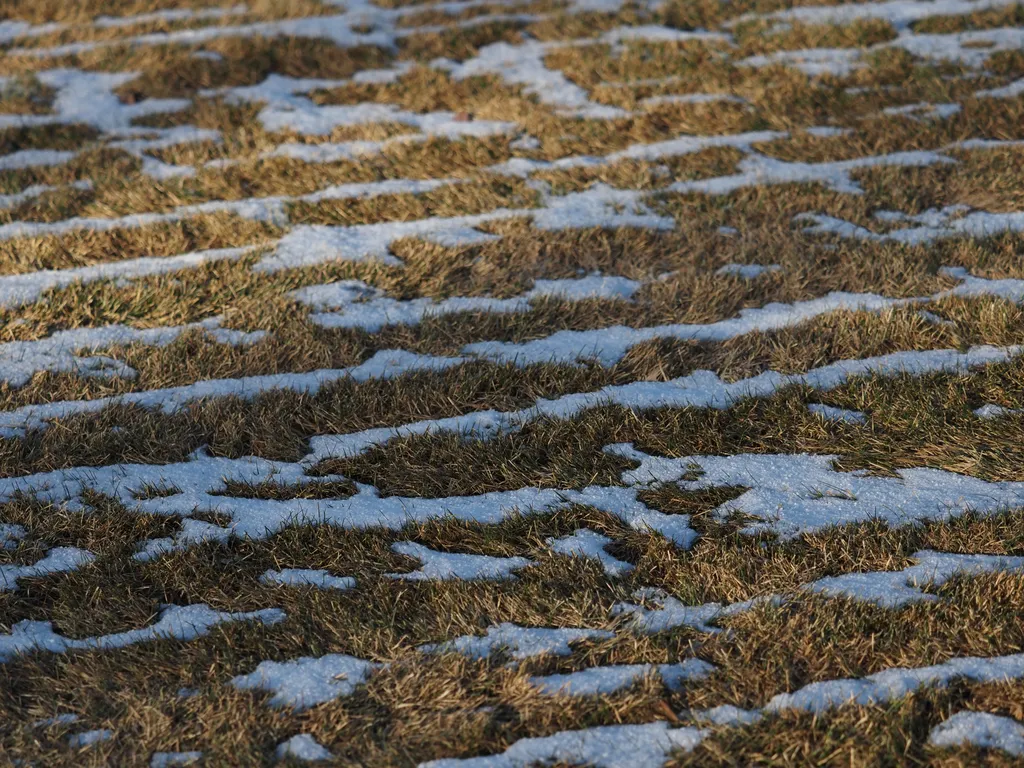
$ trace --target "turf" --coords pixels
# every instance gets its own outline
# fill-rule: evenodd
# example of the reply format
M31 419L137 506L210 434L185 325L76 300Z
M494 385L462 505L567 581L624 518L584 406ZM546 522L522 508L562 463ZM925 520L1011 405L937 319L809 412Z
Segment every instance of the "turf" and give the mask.
M453 0L224 0L11 0L0 4L0 766L334 765L368 768L647 768L703 766L1008 766L1024 764L1024 472L1019 447L1024 407L1024 6L1009 0L883 3L788 0Z

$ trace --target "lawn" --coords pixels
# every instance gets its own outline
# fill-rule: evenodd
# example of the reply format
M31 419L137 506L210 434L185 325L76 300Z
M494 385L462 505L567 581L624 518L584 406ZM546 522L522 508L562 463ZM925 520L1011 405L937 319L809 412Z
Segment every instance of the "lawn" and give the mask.
M822 4L801 0L0 0L0 766L342 765L363 768L692 768L708 766L1011 766L1024 764L1024 51L1024 6L1012 0L911 0Z

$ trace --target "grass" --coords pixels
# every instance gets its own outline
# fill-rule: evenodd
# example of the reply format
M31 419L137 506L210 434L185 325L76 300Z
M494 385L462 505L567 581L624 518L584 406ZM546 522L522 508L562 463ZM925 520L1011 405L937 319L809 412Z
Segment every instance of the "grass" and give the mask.
M966 371L855 376L826 392L795 385L711 408L596 404L564 417L531 418L513 433L386 435L405 424L493 411L504 413L613 386L651 387L712 374L729 383L891 354L1020 344L1024 313L1009 282L1004 295L939 295L957 284L943 266L993 280L1023 280L1021 236L1014 228L907 244L807 233L801 214L829 215L877 234L927 225L948 205L1001 215L1022 211L1022 96L986 97L1024 75L1021 51L964 48L979 61L917 57L901 46L908 36L1019 28L1019 6L896 22L867 16L847 23L767 19L766 14L821 3L753 0L588 6L552 0L458 5L382 0L339 22L343 7L311 0L253 0L239 14L202 18L161 13L236 5L153 0L7 1L0 22L55 25L4 42L0 58L0 197L0 225L39 224L35 234L5 229L0 244L0 373L59 333L119 324L149 330L218 318L226 329L265 332L256 343L235 346L197 329L164 344L103 345L89 352L123 364L133 375L98 376L88 367L38 371L23 387L0 382L0 410L100 398L209 381L352 368L387 350L455 358L470 344L568 338L572 332L727 322L749 311L815 300L833 291L923 300L872 312L839 309L783 326L701 341L665 337L634 345L615 363L549 359L526 365L465 358L444 369L335 380L308 394L286 388L196 399L175 410L114 403L94 413L63 416L23 435L0 435L0 485L37 473L139 463L150 468L133 495L156 514L90 491L73 504L67 479L51 483L47 498L13 494L0 503L0 551L0 648L19 622L50 622L55 632L78 639L150 627L168 604L226 611L283 610L280 623L226 622L191 640L162 638L117 649L31 650L0 660L0 764L148 766L156 752L201 750L203 765L274 765L278 744L305 732L344 766L410 768L432 759L494 756L521 739L618 724L700 725L700 710L727 704L751 708L812 683L1021 651L1023 576L1010 568L923 585L929 598L894 609L802 589L822 577L907 569L921 549L964 555L1024 556L1020 507L891 525L878 518L781 537L749 533L751 489L742 483L693 491L671 482L638 488L638 502L697 534L688 548L621 518L615 508L567 504L542 514L523 505L485 522L449 516L444 498L541 489L620 488L633 462L605 450L624 441L653 456L832 455L836 471L885 475L927 467L990 482L1023 482L1019 412L981 419L980 406L1024 407L1024 363L1019 356ZM694 750L665 753L665 766L1011 766L1021 761L1004 750L930 744L930 732L957 711L980 711L1024 721L1024 683L1009 680L922 688L886 703L778 713L743 727L711 727ZM509 313L468 310L367 330L322 327L292 292L336 281L361 281L396 302L520 296L543 281L601 277L639 281L632 298L549 296ZM260 662L347 654L379 665L352 693L304 710L270 707L271 692L233 687ZM481 223L451 239L414 234L384 243L393 260L325 258L268 272L260 264L308 226L368 239L385 224L506 212L522 213ZM728 178L758 157L795 168L915 151L941 152L950 163L866 166L849 173L860 192L819 183L752 184L723 195L669 192L671 183ZM607 665L673 663L696 656L715 669L670 691L655 674L600 696L543 695L529 678ZM567 654L514 659L506 648L480 659L418 648L485 632L506 621L533 628L590 628L611 634L572 643ZM685 625L645 635L615 608L644 601L643 588L656 588L688 606L781 597L716 621L716 633ZM411 541L440 553L529 559L512 580L394 579L422 565L391 547ZM231 477L208 505L182 501L192 479L169 481L160 468L200 454L286 464L285 474ZM346 527L325 514L370 493L425 502L430 519L400 527ZM134 75L105 96L104 116L73 110L43 72L59 68ZM313 513L257 536L183 541L202 526L232 526L229 502L276 514L289 505ZM812 75L782 63L752 67L746 58L809 49L859 50L857 67ZM372 430L385 436L360 454L305 465L301 484L288 479L320 436ZM180 107L132 119L133 132L156 141L142 156L119 147L107 113L152 99L181 99ZM776 134L748 147L712 146L674 155L608 155L685 136L717 138L758 131ZM156 274L123 277L119 264L220 248L247 248L241 255ZM614 578L594 559L557 553L549 542L584 529L606 536L605 552L632 567ZM560 230L535 217L593 200L601 186L637 194L637 211L606 204ZM427 192L301 200L333 185L447 180ZM39 562L57 546L85 549L95 558L72 571L21 576L13 589L8 568ZM98 266L115 271L13 300L15 288L39 273ZM344 590L266 583L264 572L289 568L321 570L356 582ZM184 206L285 197L278 216L181 212ZM347 143L365 149L351 158L318 163L276 153L281 146ZM322 131L270 127L266 107L340 118ZM270 82L296 89L271 106L235 90ZM63 163L24 166L6 156L49 149L72 153ZM892 112L917 102L960 106L944 119ZM658 214L671 228L611 226L624 212ZM863 413L863 423L825 420L807 407L818 403ZM167 128L214 130L219 138L159 143ZM177 538L180 546L145 561L134 556L157 539ZM521 176L490 169L524 160L549 162ZM112 738L76 748L69 737L108 728ZM751 278L719 271L730 265L780 267ZM148 158L187 169L181 175L154 178ZM393 107L393 119L361 120L371 105ZM121 221L59 230L71 218ZM957 147L971 138L1006 142L983 149ZM239 35L231 27L266 23L264 34ZM820 488L820 500L843 505L844 494ZM187 31L194 36L171 44L159 35ZM77 722L38 723L65 713ZM43 49L83 43L56 56Z

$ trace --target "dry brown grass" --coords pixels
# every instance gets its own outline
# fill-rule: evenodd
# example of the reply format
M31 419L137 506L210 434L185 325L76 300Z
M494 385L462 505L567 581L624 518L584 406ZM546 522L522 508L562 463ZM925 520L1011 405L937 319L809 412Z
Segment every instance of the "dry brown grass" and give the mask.
M67 234L13 239L0 242L0 272L7 274L26 273L42 269L72 268L100 262L151 256L167 256L200 250L261 244L279 234L278 228L266 223L249 221L233 215L213 214L168 223L107 230L76 229Z
M0 210L0 224L162 213L206 201L303 196L336 184L452 179L426 193L287 203L277 224L222 213L101 231L98 227L0 241L0 278L216 248L252 246L244 256L159 275L71 284L0 311L0 343L42 341L55 332L116 324L152 329L221 317L226 328L267 332L254 344L233 346L194 330L163 346L129 345L97 351L134 369L134 377L94 377L75 371L39 372L23 387L0 386L0 409L111 396L203 381L357 366L384 349L452 357L479 341L525 342L564 332L723 321L751 308L816 299L832 291L924 298L957 284L939 268L958 265L986 278L1024 278L1019 232L909 246L806 234L799 214L823 213L884 234L880 210L916 214L955 203L1002 214L1024 209L1020 147L956 150L968 138L1024 140L1024 99L976 97L1024 75L1020 51L994 51L981 72L962 63L927 62L885 45L897 32L886 20L786 25L744 17L818 3L813 0L670 1L655 9L628 2L617 12L580 9L555 0L459 7L391 0L398 45L344 47L327 38L223 35L199 44L128 45L132 35L339 14L344 9L314 0L253 0L242 14L216 19L151 19L112 29L91 24L95 16L235 5L151 0L8 0L0 19L66 25L6 47L99 43L69 56L0 56L0 114L38 117L61 107L36 73L59 67L139 74L115 93L125 105L153 98L188 98L188 108L138 119L136 129L190 126L218 131L221 139L153 149L151 155L195 174L158 180L143 173L141 159L107 145L117 138L85 124L1 128L0 156L37 148L75 151L66 164L0 170L2 196L44 183L57 188ZM812 682L1021 651L1024 577L1002 571L925 587L936 599L893 609L799 590L822 577L908 568L916 551L1022 556L1021 509L894 527L875 520L781 538L743 533L744 517L714 514L743 487L688 491L663 483L638 494L653 511L687 518L699 537L686 549L597 508L571 505L542 515L519 509L491 525L438 516L397 530L302 522L260 537L193 543L144 562L133 557L140 547L194 524L231 525L223 509L174 505L166 516L143 513L91 492L85 510L64 504L19 496L0 503L0 524L22 526L25 537L0 545L0 636L20 621L48 621L65 636L80 638L150 626L165 605L205 604L222 611L284 610L280 624L228 623L190 641L158 640L115 650L23 653L0 662L0 764L149 766L154 751L202 750L204 765L272 765L276 746L297 733L310 733L346 767L409 768L429 759L494 755L523 738L620 723L694 724L693 710L727 703L751 708ZM856 377L826 393L798 386L718 409L597 407L488 438L441 432L387 441L359 455L310 467L307 484L230 480L222 498L324 509L371 484L381 496L430 499L532 488L616 487L632 463L604 449L625 441L654 456L831 453L839 471L932 467L991 481L1024 481L1019 413L981 420L973 411L984 404L1024 407L1024 362L1016 358L965 373ZM786 328L711 342L665 339L637 344L616 365L462 363L442 371L333 382L312 395L286 390L196 400L172 413L119 404L0 440L0 480L59 469L186 462L196 452L297 462L309 453L310 439L492 410L513 412L545 399L711 371L730 383L770 371L786 374L894 352L1016 345L1024 331L1024 308L993 296L942 299L875 312L835 311ZM929 747L930 730L959 710L987 711L1024 721L1024 684L1007 681L922 690L884 705L842 707L823 714L783 713L742 728L713 728L696 751L666 756L668 766L1010 766L1021 762L995 750ZM267 273L254 267L295 226L343 227L530 208L599 185L641 192L650 210L673 219L672 231L591 228L542 231L525 215L483 224L494 240L450 247L409 236L388 246L400 263L334 260ZM940 150L956 162L919 168L878 166L851 173L864 194L839 193L817 183L752 186L721 196L664 193L672 182L730 176L749 150L722 147L654 160L556 167L522 179L486 170L512 158L603 157L638 144L766 130L787 134L752 150L787 163L823 163L915 150ZM367 331L318 327L290 292L338 280L361 280L396 300L518 296L543 279L571 279L598 273L644 281L632 300L547 298L514 313L461 312ZM517 129L494 136L423 136L404 122L340 125L321 136L265 129L261 109L206 90L254 85L271 76L347 81L306 95L318 106L385 104L416 114L450 112L458 122L509 121ZM382 664L353 694L301 712L268 707L269 694L228 684L262 662L345 653ZM436 60L466 61L492 43L548 42L544 63L598 103L630 112L613 120L571 117L525 83L493 72L455 80ZM611 630L613 636L514 664L503 650L485 659L419 652L417 646L485 632L498 623ZM528 678L606 665L675 662L695 656L716 665L713 673L670 692L655 675L607 696L543 696ZM720 633L681 627L645 636L613 608L647 586L691 604L786 597L719 621ZM390 578L420 565L390 548L404 540L443 552L529 559L513 580L415 582ZM781 64L758 68L737 64L750 55L829 47L874 49L849 75L813 77ZM555 554L547 542L583 528L608 537L607 552L634 567L613 579L593 560ZM89 550L96 560L71 572L21 578L18 589L3 589L3 566L31 564L63 545ZM380 151L330 164L268 156L282 143L381 141ZM1020 25L1017 6L916 21L920 35ZM610 29L653 25L726 32L732 40L598 40ZM320 569L357 580L347 591L267 584L261 575L282 568ZM917 102L961 105L949 119L918 120L883 110ZM864 424L827 421L807 409L816 402L861 411ZM182 489L156 480L136 489L138 499L174 499ZM72 749L68 736L97 727L114 731L111 740ZM729 95L734 100L656 104L646 98L697 93ZM716 273L727 264L780 266L752 280ZM80 716L75 724L34 725L61 712ZM353 76L403 66L394 78ZM834 137L807 130L818 125L847 129Z

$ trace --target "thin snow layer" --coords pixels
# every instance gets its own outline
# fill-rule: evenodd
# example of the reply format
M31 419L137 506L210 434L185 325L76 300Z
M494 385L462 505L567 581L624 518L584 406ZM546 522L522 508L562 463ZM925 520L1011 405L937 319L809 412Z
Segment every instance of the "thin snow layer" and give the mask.
M409 573L398 573L386 574L391 578L415 581L471 580L498 580L514 578L514 572L533 564L530 560L522 557L498 557L481 555L438 552L418 543L406 541L394 543L391 547L392 551L420 561L422 564L420 568Z
M337 45L348 47L360 45L393 47L395 35L392 31L381 30L368 34L357 34L351 28L359 23L358 19L365 23L358 12L369 4L357 3L355 11L343 15L296 18L228 26L221 25L182 29L165 32L156 32L115 39L77 42L46 48L39 47L10 49L9 53L22 56L57 57L82 53L113 45L196 45L225 37L275 37L284 35L309 38L327 38Z
M627 688L644 678L656 673L670 689L678 688L682 682L707 676L714 670L714 666L700 659L691 658L675 664L650 664L616 665L590 668L571 673L530 678L530 683L549 695L581 696L608 695Z
M981 419L992 419L999 418L1024 412L1020 409L1009 408L995 404L990 403L978 408L973 411L974 415Z
M578 529L571 535L559 538L549 538L545 541L553 553L575 557L582 557L598 561L608 577L621 577L633 569L633 565L611 556L605 549L607 545L613 543L612 539L589 529Z
M737 276L749 280L754 279L763 274L780 271L782 267L776 264L768 265L730 263L719 268L714 274L721 275ZM723 234L734 234L727 232Z
M1024 756L1024 725L1012 718L982 712L962 711L955 714L933 729L929 736L929 744L938 747L972 746L984 749L996 749L1015 756Z
M106 729L97 729L76 734L72 734L68 739L68 746L74 749L91 746L100 742L109 740L114 736L113 731Z
M294 124L297 131L322 135L321 131L336 122L349 124L354 120L368 120L382 113L382 106L391 110L387 116L390 120L415 127L417 131L379 140L356 140L310 144L286 142L264 153L261 157L286 157L310 163L331 163L346 160L357 160L380 154L387 148L404 145L424 143L439 137L454 141L467 137L480 138L512 133L518 128L515 123L487 120L462 120L453 112L435 112L420 114L408 112L389 105L360 105L343 108L318 105L308 99L302 99L298 105L304 114L301 118L296 115L297 107L294 99L283 107L265 107L259 115L265 125Z
M251 674L237 676L231 680L231 685L241 690L262 690L274 693L268 702L271 706L280 708L287 707L297 710L302 710L352 693L378 665L350 656L339 654L330 654L318 658L304 657L284 662L262 661Z
M988 658L970 657L954 658L942 664L919 668L891 668L861 679L845 679L825 681L810 684L794 692L775 695L760 711L720 707L702 714L721 725L741 725L756 722L764 716L791 710L820 714L847 704L877 705L901 698L917 690L928 687L944 687L954 680L965 680L977 683L1002 682L1021 679L1024 675L1024 654Z
M167 257L145 257L118 262L106 263L61 270L43 270L29 273L0 276L0 309L11 309L38 301L49 290L104 280L128 280L140 277L196 268L209 263L225 260L236 260L251 252L252 248L228 248L202 251Z
M721 102L746 104L747 100L729 93L688 93L686 94L666 94L648 97L641 100L640 104L645 107L654 107L669 104L699 104Z
M891 0L887 2L877 2L832 6L819 6L797 7L761 15L751 14L743 16L739 20L763 19L814 24L826 24L845 25L861 20L876 19L887 21L898 30L906 30L913 22L933 17L968 15L984 10L1001 8L1015 5L1018 0Z
M266 625L275 624L285 619L284 611L274 608L245 612L217 612L203 603L184 606L166 605L157 622L147 627L123 632L80 639L67 638L53 631L50 621L22 620L14 624L10 634L0 635L0 662L5 662L20 654L36 651L60 653L70 650L105 650L121 648L140 643L166 639L189 640L205 635L213 628L224 623L240 621L256 621Z
M670 185L666 190L681 193L701 193L711 195L725 195L746 187L793 183L819 183L834 191L849 194L862 194L862 190L849 173L859 169L885 166L900 167L922 167L940 164L948 164L956 161L936 152L919 150L859 158L849 160L817 163L789 162L757 154L749 154L737 164L738 173L726 176L694 181L681 181Z
M793 220L810 222L810 226L803 228L805 233L834 235L847 239L877 242L894 242L909 245L922 245L949 238L986 238L1009 232L1014 233L1024 232L1024 212L995 213L976 211L964 214L963 206L951 206L940 210L933 209L910 220L923 225L877 233L837 217L812 213L801 214ZM882 220L896 221L900 219L891 218Z
M527 178L538 172L576 168L593 168L606 167L625 160L644 161L649 162L694 154L710 148L731 147L749 153L754 152L753 145L786 138L788 133L769 131L755 131L729 135L687 135L648 144L636 144L604 156L577 155L569 156L550 161L521 158L514 158L499 164L490 166L487 170L492 173Z
M150 768L169 768L173 766L197 764L204 754L200 751L184 751L182 752L155 752L152 756L150 763Z
M637 499L636 490L630 488L590 486L578 491L530 488L448 498L380 497L375 487L359 484L357 493L345 499L299 499L277 500L238 498L222 495L227 481L255 483L274 481L292 484L309 482L302 465L273 462L250 457L235 460L196 455L192 461L167 465L122 465L57 471L24 477L0 479L0 499L21 491L55 502L63 500L73 509L89 508L82 495L87 489L102 491L124 503L127 508L162 515L180 515L182 510L213 511L230 520L226 528L186 516L176 536L148 541L136 557L145 559L205 541L226 541L232 537L263 539L290 525L331 525L352 529L379 528L397 530L409 524L445 517L492 525L521 510L542 514L577 505L588 505L612 514L637 530L658 532L681 547L688 547L696 537L685 515L668 515L650 509ZM136 494L146 487L164 487L176 492L154 498L137 498Z
M872 602L886 608L896 608L915 602L936 600L936 596L923 591L924 586L938 587L957 576L972 576L988 573L1020 570L1024 561L1019 557L948 554L924 550L913 554L918 563L899 571L852 573L834 577L825 577L801 586L798 591L845 597L862 602ZM687 605L659 589L642 587L633 595L645 604L619 603L614 606L613 614L630 616L630 626L635 631L652 634L686 626L708 633L719 631L714 622L746 611L761 604L781 604L785 598L781 595L767 595L728 605L717 603Z
M779 694L773 697L763 709L766 714L793 709L816 713L821 713L847 703L855 703L861 705L881 704L904 696L923 687L944 687L957 678L979 683L1013 680L1024 677L1024 654L988 658L968 657L954 658L942 664L920 668L891 668L862 679L834 680L810 684L792 693Z
M338 88L351 83L380 82L393 82L412 68L409 62L400 62L390 69L362 71L349 80L334 80L314 78L295 78L273 73L259 84L206 91L201 94L207 96L222 96L232 103L246 103L262 105L258 117L265 128L272 131L287 130L306 135L328 135L338 127L377 123L396 123L412 128L413 132L378 141L353 141L312 145L308 144L286 143L269 152L268 156L287 156L310 162L332 162L380 153L385 147L399 144L424 142L434 137L452 139L493 136L516 131L516 123L505 121L462 119L456 113L445 111L420 113L406 110L394 105L368 102L351 105L319 105L305 94L317 89Z
M381 181L333 185L308 194L292 196L272 196L231 200L215 200L178 207L167 213L136 213L118 217L100 218L75 217L53 222L15 221L0 226L0 240L64 234L83 229L102 231L137 228L155 224L179 221L204 214L231 213L247 219L272 222L281 225L288 224L287 205L297 202L314 203L327 200L364 199L397 194L420 194L448 185L460 183L457 179L390 179Z
M74 547L56 547L49 550L45 556L31 565L0 564L0 592L17 590L19 579L45 576L50 574L70 572L89 564L95 560L95 556L90 552Z
M89 353L118 345L141 344L151 346L166 346L188 331L203 330L218 342L230 344L251 344L263 338L264 332L243 332L220 328L221 318L212 318L201 322L178 326L137 329L123 325L116 325L60 331L48 337L33 341L15 341L0 344L0 380L15 388L26 385L35 373L44 371L57 372L73 372L84 376L133 378L136 372L125 363L107 356Z
M809 411L819 416L826 421L843 422L854 424L862 424L866 423L866 417L863 412L846 409L841 408L824 404L812 403L807 406Z
M901 106L883 108L882 113L888 116L894 116L903 115L915 120L928 119L946 119L960 112L961 106L956 103L933 104L926 102L920 102Z
M522 86L523 93L537 97L540 103L553 107L557 114L594 119L612 119L630 116L629 112L620 108L593 102L586 90L569 80L562 72L547 68L545 61L548 54L560 48L605 43L613 46L628 41L646 41L679 42L692 40L711 41L726 41L729 36L719 33L698 31L688 32L655 25L644 25L611 29L594 39L572 41L544 42L532 40L516 45L503 42L492 43L481 48L475 57L447 67L450 75L455 80L484 75L499 76L507 85Z
M755 55L739 61L736 65L760 68L778 64L791 67L811 76L831 75L844 78L861 66L862 50L855 48L822 48L817 49L791 50Z
M523 93L537 97L541 103L556 107L563 113L592 118L614 118L629 115L625 110L592 102L586 90L572 82L561 72L548 69L543 59L557 46L543 42L529 41L520 45L498 42L480 48L476 56L453 67L449 73L453 79L458 80L485 75L498 75L506 84L523 86Z
M684 549L697 538L686 515L668 515L649 509L637 499L637 490L659 476L646 474L652 467L678 478L689 471L676 460L656 459L620 446L610 448L643 461L642 468L624 478L632 487L587 487L581 491L527 488L472 496L431 499L380 496L372 486L358 485L357 493L345 499L250 499L225 496L226 482L302 484L312 482L305 469L324 458L353 455L403 434L423 434L439 429L476 431L480 435L495 434L540 416L569 417L587 408L617 402L633 407L725 407L742 397L768 395L784 385L799 383L824 389L840 385L854 375L963 371L970 367L1010 359L1018 350L981 347L965 353L949 350L901 353L857 361L842 361L796 377L770 373L728 385L709 372L699 372L669 383L643 382L541 402L533 409L505 414L488 410L454 418L313 439L311 453L300 463L275 462L249 457L236 460L195 454L190 461L167 465L128 464L64 469L20 477L0 478L0 501L22 493L75 509L87 509L87 491L110 495L128 508L151 514L178 515L184 509L217 512L231 520L226 528L187 517L175 537L150 540L136 557L148 559L169 551L210 540L225 541L233 536L264 538L290 524L325 524L354 528L384 527L393 529L447 515L484 524L499 522L516 510L546 513L575 504L590 505L614 515L638 531L656 531ZM985 496L988 506L972 496L949 506L950 510L971 504L980 509L1018 499L1017 484L993 484L951 475L926 470L906 470L906 481L893 478L863 478L831 471L829 457L792 456L749 458L750 463L782 482L773 469L791 467L799 475L805 466L816 471L799 479L819 478L823 489L840 487L837 482L868 488L882 496L850 501L801 492L802 486L761 489L731 502L768 515L765 522L750 528L773 527L797 535L800 531L872 516L871 500L893 501L886 493L908 498L909 510L936 514L936 508L925 505L926 498L948 505L941 493L964 488ZM790 513L771 524L773 499L781 496L799 501ZM745 457L733 457L736 479L722 484L748 486ZM166 487L175 492L150 499L142 493L146 487ZM924 497L917 487L933 481ZM896 519L896 511L887 507L890 518ZM698 461L728 461L696 457Z
M513 362L522 366L538 363L593 360L609 368L619 362L632 347L642 343L660 339L670 339L718 342L749 333L769 331L793 326L822 315L840 310L857 311L879 311L903 304L908 300L890 299L873 294L859 294L832 292L820 298L788 304L770 303L762 307L741 310L737 317L705 324L673 324L635 328L618 326L582 331L564 330L540 339L521 343L493 341L470 343L463 348L463 353L503 363Z
M380 123L396 123L414 128L416 133L376 142L339 144L332 149L312 150L300 150L298 145L292 145L282 153L307 159L324 157L324 151L334 155L333 160L343 159L346 152L361 154L378 152L388 145L426 141L433 137L451 138L493 136L514 131L517 124L504 121L476 120L460 120L456 113L445 111L418 113L402 109L392 104L366 103L351 105L320 105L305 97L293 96L284 103L275 102L263 108L257 117L268 131L292 131L301 135L314 136L328 135L337 128Z
M116 28L161 21L170 22L215 19L248 13L248 8L242 4L228 8L184 9L170 9L128 16L95 16L87 26L99 29ZM7 44L17 40L51 34L68 29L67 24L51 23L39 25L32 25L27 22L12 20L0 21L0 43Z
M19 150L10 154L0 156L0 171L15 170L33 167L59 165L67 162L75 156L75 152L42 149Z
M305 762L314 762L330 760L335 756L308 734L297 734L279 745L275 751L275 755L279 760L289 758Z
M980 90L975 92L975 96L981 98L1015 98L1024 93L1024 78L1020 78L1003 87L991 89Z
M985 515L1024 504L1024 482L990 482L937 469L921 468L897 470L896 477L871 476L867 471L841 472L832 467L836 456L800 454L742 454L730 456L692 456L669 458L648 456L629 445L614 445L605 449L614 454L640 462L639 468L622 473L622 481L633 487L673 482L685 491L743 487L749 490L716 508L714 517L725 520L739 513L753 519L741 530L749 534L771 533L787 539L829 527L877 519L894 526L922 520L946 520L970 510Z
M1024 654L989 658L965 657L951 659L943 664L920 668L892 668L861 679L842 679L812 683L794 692L775 695L761 710L745 710L728 705L693 713L698 720L722 726L740 726L755 723L764 717L791 710L820 714L847 704L878 705L900 698L924 687L943 687L958 679L981 683L1014 680L1024 677ZM592 765L604 768L633 768L638 765L660 768L672 750L693 750L710 731L688 727L673 730L664 722L637 726L607 726L557 734L548 737L521 739L501 754L465 759L443 759L420 764L420 768L523 768L539 763L559 761ZM1024 738L1024 734L1006 723L971 721L964 717L950 728L949 742L931 742L939 746L953 746L976 734L979 742L988 737L997 748L1007 748L1010 753ZM1022 732L1024 727L1011 720Z
M516 661L546 655L569 656L572 652L571 644L585 640L611 639L615 634L606 630L569 628L537 628L521 627L511 623L503 623L489 628L484 636L466 635L441 643L421 646L419 651L436 653L457 653L475 659L487 658L494 652L503 651Z
M747 601L726 606L719 603L709 603L698 605L687 605L657 588L642 588L633 593L636 598L644 601L645 605L640 605L629 603L617 603L613 608L613 615L624 615L630 618L630 626L634 631L646 634L655 634L684 626L688 626L702 632L714 633L720 630L710 622L745 611L754 606L757 601Z
M83 123L94 127L106 133L127 135L144 133L148 135L157 131L133 127L132 122L138 118L156 114L179 111L188 107L190 103L188 99L143 99L133 104L124 104L115 94L116 89L137 77L138 73L132 72L107 73L91 72L69 69L56 69L37 72L36 76L42 84L56 90L51 114L38 115L28 114L0 114L0 128L60 124Z
M20 192L11 194L0 194L0 211L11 208L49 192L64 188L83 190L89 190L92 186L91 180L82 180L68 185L64 187L42 184L31 185Z
M428 317L461 312L477 312L511 313L528 311L535 300L554 297L575 301L591 299L631 299L643 283L622 277L591 275L582 278L554 280L537 279L532 289L517 297L502 299L487 297L458 297L437 301L427 298L397 300L385 297L380 291L357 280L347 280L299 289L289 294L296 300L317 309L330 308L335 311L314 313L310 319L318 325L335 328L356 328L375 333L390 324L416 325Z
M925 593L921 588L929 585L938 586L958 575L975 575L994 572L1016 571L1024 568L1024 558L1003 556L948 554L921 550L913 555L918 563L901 571L889 572L851 573L840 576L822 578L808 585L809 590L826 594L846 596L861 601L870 601L885 607L895 607L918 601L934 601L938 599L935 595Z
M345 435L313 437L313 452L306 462L351 456L398 437L440 431L459 431L479 437L515 430L528 421L540 417L569 418L589 408L612 403L635 408L668 407L727 407L742 397L767 396L786 386L798 384L824 390L838 386L851 376L873 373L881 375L959 370L1009 359L1017 354L1016 348L978 347L964 355L951 351L907 352L856 361L843 361L793 377L769 372L728 385L706 370L665 383L643 382L539 401L531 408L509 413L486 411ZM887 299L870 294L832 294L820 299L788 305L771 303L760 309L742 310L738 318L705 325L669 325L636 329L619 326L595 331L561 331L545 339L519 344L484 342L467 346L466 352L501 362L533 363L553 361L570 362L591 357L612 366L634 345L657 337L721 341L743 333L786 327L837 309L880 309L928 299ZM120 404L173 412L200 398L228 396L250 397L275 388L314 394L325 384L349 376L358 381L423 370L439 370L465 362L465 358L426 357L396 350L384 350L361 365L346 369L327 369L301 374L277 374L210 381L91 400L29 405L0 413L0 437L20 437L29 429L42 429L52 420ZM92 375L134 375L125 365L105 358L81 358L54 342L69 338L89 341L97 331L89 329L58 334L42 341L0 345L0 362L21 353L19 385L25 383L43 362L53 370L93 371ZM1013 301L1024 301L1024 280L993 281L970 277L960 270L945 271L963 281L959 287L930 297L998 295ZM307 295L309 301L340 302L365 291L362 283L352 281L317 287L324 292ZM144 340L150 343L169 343L184 327L143 332L131 331L116 343ZM249 343L260 335L218 330L216 319L199 324L221 341ZM564 281L540 281L546 294L552 284L564 285Z
M225 37L273 37L284 36L326 39L340 47L371 46L394 49L399 39L416 33L444 31L451 28L439 25L400 28L397 23L405 16L416 13L419 9L414 7L382 8L364 0L352 0L345 4L332 0L329 5L344 6L345 12L340 14L275 20L234 25L216 25L149 33L105 40L75 42L48 48L17 48L11 52L25 56L48 57L78 54L105 46L189 45L194 46ZM480 17L455 22L455 28L471 27L490 21L515 20L530 22L546 18L539 14L497 12ZM578 13L590 10L613 13L621 8L621 3L614 0L577 0L565 8L567 13ZM481 0L468 0L464 2L444 2L434 6L454 16L462 10L483 5L515 6L521 4L521 0L505 0L485 2ZM15 23L10 29L0 24L0 40L13 39L25 34L42 34L41 30L60 30L60 25L32 27L23 23ZM659 27L640 28L640 35L672 34L676 37L688 35Z
M488 222L524 217L531 219L534 227L543 230L560 230L596 227L632 227L668 230L675 226L671 217L653 214L644 203L645 194L638 191L615 189L603 184L596 184L585 191L559 196L542 195L542 208L509 209L503 208L476 215L337 227L322 225L302 225L294 227L279 241L276 251L263 257L254 269L271 272L336 260L355 261L378 260L386 264L401 264L390 252L390 246L400 238L415 237L452 247L494 240L497 236L481 232L477 227Z
M562 731L546 737L520 739L501 754L469 758L450 758L421 763L419 768L526 768L537 765L553 763L583 764L597 768L661 768L674 750L689 751L699 744L704 732L692 727L672 728L664 721L649 724L605 726L576 731Z
M33 429L44 429L51 421L79 414L97 412L111 406L131 406L160 411L167 414L175 413L189 404L206 398L231 396L246 399L271 391L289 391L315 396L323 387L342 380L365 381L372 379L385 379L417 371L439 371L463 362L462 358L433 357L397 350L382 350L360 365L342 369L321 369L305 373L287 373L202 381L187 385L136 392L90 400L64 401L24 406L10 411L0 411L0 437L18 437ZM0 361L3 348L0 344Z
M915 57L936 61L946 61L959 63L974 69L983 67L990 56L998 51L1017 50L1024 47L1024 28L1017 27L1013 28L1004 27L989 29L973 30L950 34L902 34L897 39L885 45L904 49Z
M355 587L356 581L354 577L339 577L331 575L328 571L320 569L282 569L280 570L268 570L261 576L260 581L267 584L273 584L289 586L313 586L325 589L347 590Z
M37 720L32 723L32 727L49 727L55 725L61 725L73 723L79 721L79 715L72 713L63 713L57 715Z
M0 549L14 549L18 547L18 542L27 536L27 531L22 525L14 524L0 523Z

